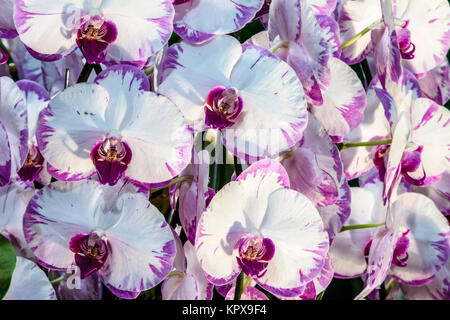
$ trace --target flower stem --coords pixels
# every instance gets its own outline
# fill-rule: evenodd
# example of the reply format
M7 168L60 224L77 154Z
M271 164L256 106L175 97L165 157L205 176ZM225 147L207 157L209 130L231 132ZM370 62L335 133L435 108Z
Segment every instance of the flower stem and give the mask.
M154 65L144 71L147 76L148 76L154 72L155 67Z
M58 278L50 281L50 283L54 286L59 284L64 278L64 276L62 276Z
M79 77L76 83L87 82L92 71L94 67L94 65L92 64L86 63L80 73Z
M243 289L242 291L244 292L250 283L252 279L252 277L251 276L247 276L245 279L244 286L243 284Z
M356 41L362 37L367 33L376 27L381 23L382 23L382 19L376 21L370 25L354 36L346 42L341 46L341 50L343 50L355 43Z
M186 176L181 176L174 179L167 185L166 186L154 189L150 189L150 193L153 193L158 191L169 187L177 183L187 180L192 180L193 178L193 176L189 175L184 175Z
M340 232L343 232L349 230L363 229L368 228L372 228L381 226L385 225L385 222L381 222L383 223L367 224L361 224L357 225L343 226Z
M65 89L69 87L70 77L70 69L68 68L66 68L65 72L65 76L64 89Z
M343 150L351 147L355 147L374 146L391 144L393 139L388 139L386 140L375 141L359 142L343 142L342 145L341 150Z
M269 50L271 53L275 53L278 49L282 48L282 47L287 49L288 47L289 49L289 42L285 41L283 41L279 43L269 49Z
M101 64L94 64L94 69L97 75L99 74L103 71L100 65Z
M235 291L234 300L240 300L242 294L244 290L244 275L243 271L241 271L236 280L236 284Z
M86 82L87 82L92 71L94 69L97 75L103 70L99 64L92 64L86 63L81 71L79 78L78 77L77 83Z
M386 289L386 296L388 296L391 290L395 284L396 280L395 279L391 279L386 286L385 291Z

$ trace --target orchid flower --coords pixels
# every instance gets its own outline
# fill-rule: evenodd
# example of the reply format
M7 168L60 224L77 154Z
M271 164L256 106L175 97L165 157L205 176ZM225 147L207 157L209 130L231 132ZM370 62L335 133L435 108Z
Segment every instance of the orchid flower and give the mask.
M225 0L221 1L201 0L172 0L175 8L174 31L187 42L199 44L209 40L218 35L223 35L238 31L254 18L256 14L262 7L264 0Z
M385 114L391 126L392 140L390 147L379 146L374 160L382 176L384 175L385 186L384 199L389 198L399 179L402 174L408 182L415 185L425 186L437 182L445 171L449 169L449 161L450 155L449 151L450 131L447 126L450 122L450 112L445 108L426 98L417 97L416 90L404 84L393 86L389 92L382 89L375 89L385 110ZM417 82L400 80L403 82L410 82L417 88Z
M161 213L150 203L144 195L137 193L135 186L119 184L113 187L104 186L93 180L66 183L56 182L39 190L29 203L24 218L24 231L27 242L41 265L51 270L65 271L77 265L82 280L95 272L106 286L117 296L126 299L133 299L142 291L150 289L162 281L170 273L175 255L175 245L172 232Z
M312 116L310 116L303 140L293 149L281 155L281 163L288 173L291 183L291 188L305 195L316 207L323 221L331 242L336 234L340 231L350 214L350 189L346 181L338 149L329 137L320 122Z
M163 300L211 300L213 293L213 286L207 279L197 259L194 246L188 241L183 246L177 234L175 237L176 242L177 254L174 261L174 269L164 281L162 285L161 290Z
M319 105L323 105L322 89L328 87L330 83L330 71L328 65L329 60L340 45L332 45L339 41L337 33L338 29L336 22L328 16L321 16L317 20L312 9L306 1L294 0L276 0L271 3L269 18L269 24L268 31L270 43L274 45L274 51L288 63L296 72L302 84L309 103L313 103Z
M7 77L0 77L0 150L3 150L0 153L0 186L7 185L20 169L25 162L28 152L28 127L27 108L24 95L14 81Z
M108 63L129 63L142 67L150 57L163 47L171 35L173 28L174 9L170 0L141 1L135 0L129 2L124 7L122 1L78 0L20 0L15 2L14 15L14 21L20 38L36 58L47 61L59 60L79 48L89 64Z
M438 271L442 269L447 262L450 250L450 228L446 220L431 200L421 194L405 193L398 197L389 210L385 226L381 227L375 234L369 252L366 286L356 299L363 297L379 285L384 279L388 270L390 275L399 282L411 285L418 285L430 282Z
M197 225L201 215L208 205L215 193L213 188L208 188L209 178L209 165L210 159L209 154L205 149L197 154L193 152L192 162L182 172L179 177L186 177L186 180L184 180L171 187L170 191L172 194L171 200L173 209L176 209L176 202L178 199L179 207L178 212L181 224L186 235L191 244L194 244Z
M169 48L163 64L162 77L159 92L169 98L178 106L191 127L196 131L202 131L208 128L221 130L223 135L223 143L227 149L235 155L249 162L278 154L282 150L289 148L301 139L307 119L306 103L301 85L294 71L286 64L268 51L258 47L240 44L236 39L230 36L220 36L200 46L195 46L184 42L175 44Z
M344 231L336 236L330 251L333 267L338 277L355 277L365 274L366 278L366 286L356 299L363 298L381 284L388 274L401 283L411 285L420 285L430 282L438 271L442 269L446 262L450 251L450 228L447 221L430 199L420 194L408 192L400 193L390 205L380 208L377 204L382 200L382 183L378 180L364 182L364 188L352 188L352 211L348 224L373 224L373 228Z
M27 107L28 121L28 154L24 163L18 172L18 176L25 181L32 181L37 180L43 185L51 183L51 177L47 171L46 162L39 150L37 145L36 132L39 114L43 109L47 107L50 100L50 98L47 92L43 87L36 83L28 80L22 80L17 82L17 84L24 95Z
M60 180L69 181L85 179L97 173L101 183L113 185L123 176L141 183L160 183L171 179L181 172L187 165L190 159L193 138L176 106L168 98L148 91L149 83L144 73L134 67L121 65L109 68L99 74L94 83L89 84L81 83L68 88L51 100L49 106L40 113L37 134L38 147L48 164L50 174Z
M389 41L396 38L400 50L400 54L403 66L415 74L422 74L433 69L444 60L450 45L449 37L448 22L450 15L450 8L448 1L442 0L419 1L413 0L392 0L392 17L394 21L394 26L390 27ZM382 7L378 1L368 0L357 0L353 1L344 1L341 10L339 22L342 43L349 44L342 50L342 59L349 64L357 63L363 60L374 48L379 37L374 38L369 31L383 23L383 15L382 11L386 6ZM382 50L388 49L389 42L387 42ZM395 37L390 37L394 31ZM353 38L358 40L348 42Z
M297 296L303 292L303 286L316 277L324 265L329 245L329 240L321 218L313 203L300 193L289 189L289 179L286 172L278 162L271 160L262 160L253 164L238 176L237 180L229 183L219 190L202 216L197 228L195 247L199 261L209 281L216 285L223 285L231 282L243 271L246 275L250 276L264 289L274 294L285 297Z
M55 291L46 275L44 271L39 268L37 264L23 257L16 257L16 266L14 270L9 288L2 300L56 300Z
M366 94L361 82L355 72L348 66L340 60L332 56L326 65L329 70L329 83L327 87L321 88L320 92L322 101L320 106L317 102L312 102L309 107L312 114L321 121L328 133L332 138L334 142L342 142L344 136L350 132L356 129L363 119L363 113L366 106ZM270 50L270 44L267 32L263 31L248 39L247 43L265 48ZM285 59L285 53L282 48L274 53ZM304 68L297 68L297 73L304 74ZM291 63L288 56L287 61L295 68L297 67Z

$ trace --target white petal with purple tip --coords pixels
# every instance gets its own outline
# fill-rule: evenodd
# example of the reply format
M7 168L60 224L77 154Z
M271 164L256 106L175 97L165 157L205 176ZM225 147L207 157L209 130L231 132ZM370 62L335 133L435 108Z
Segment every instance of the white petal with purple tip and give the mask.
M140 67L144 65L149 57L153 55L163 47L169 39L172 33L173 28L172 24L174 15L174 9L170 0L161 0L149 1L131 0L125 7L122 0L110 0L101 2L100 9L105 18L109 19L114 22L118 30L117 40L108 48L108 58L118 63L125 61L134 62ZM131 37L129 32L132 32Z
M396 0L396 17L404 21L409 21L408 28L411 34L411 41L415 46L414 59L404 61L404 66L414 73L421 74L430 71L442 62L446 56L450 46L450 32L448 22L450 18L450 6L448 1L442 0L414 1L416 0Z
M175 29L185 40L194 43L199 43L211 37L210 35L218 35L230 33L241 29L246 23L251 21L262 6L264 1L262 0L227 0L223 1L211 0L194 0L184 4L175 6L176 10L176 15L174 23Z
M42 1L20 0L15 2L14 18L15 24L21 40L34 51L46 55L56 55L60 56L72 51L75 47L76 31L79 26L73 23L76 21L76 15L81 13L84 1L80 0L58 0Z
M219 85L228 86L230 75L234 66L238 60L242 52L241 46L235 38L227 36L221 36L201 46L194 46L183 42L172 46L168 50L162 66L162 82L159 87L159 92L172 100L180 109L189 124L193 127L199 127L202 131L204 124L204 106L209 92L215 87Z
M224 130L224 144L231 152L240 157L258 158L272 156L292 146L302 138L302 134L305 127L307 118L306 103L301 84L298 79L293 69L266 50L256 47L244 46L244 50L231 75L231 85L237 88L243 101L243 112L232 127ZM270 73L266 72L270 69ZM278 106L275 110L274 106Z
M322 220L312 202L301 194L293 190L281 189L273 192L269 195L267 208L259 230L265 237L271 239L275 246L275 253L267 268L267 272L260 278L255 279L263 288L275 294L288 297L293 296L299 289L318 275L324 264L326 255L328 251L328 236L324 228Z
M411 122L412 129L410 138L412 142L423 147L421 155L421 163L419 168L414 172L407 174L416 180L425 179L431 179L429 183L424 182L424 185L435 182L432 178L436 176L438 180L441 174L450 168L449 160L450 158L450 131L448 126L450 122L450 112L445 108L426 98L421 98L414 101L411 107Z
M28 143L31 144L37 145L36 136L36 131L38 122L39 114L42 110L48 106L50 99L48 92L40 85L38 83L27 80L22 80L17 82L17 84L23 93L24 93L27 106L28 124Z
M123 139L131 149L132 155L132 159L125 174L128 178L145 183L157 183L169 180L177 175L186 167L190 160L193 141L193 136L181 114L173 102L161 95L158 95L152 92L146 92L141 95L133 98L133 106L140 106L134 110L126 127L121 132Z
M7 136L9 144L10 155L11 162L10 166L11 174L13 174L22 167L28 153L28 133L27 126L28 122L25 98L16 83L11 79L7 77L0 77L0 121L4 128L3 137ZM6 158L3 158L0 165L4 165Z
M333 58L329 61L330 71L330 85L326 89L322 91L323 103L321 106L313 106L311 110L314 115L321 121L328 133L332 138L334 142L342 142L344 136L356 128L363 121L363 113L366 106L366 94L361 82L356 74L352 69L339 59Z
M175 244L173 235L169 226L165 221L163 215L152 205L148 201L145 196L141 195L124 194L121 215L115 224L106 230L104 234L110 248L110 254L105 264L99 271L99 276L105 284L112 288L125 291L138 292L150 289L161 282L171 271L175 253Z
M135 67L119 65L111 67L103 71L96 77L95 82L105 88L108 92L110 101L105 115L105 120L109 128L119 131L125 127L130 122L130 118L133 114L133 103L136 96L141 95L145 91L149 91L149 82L144 73Z
M68 88L50 101L49 107L43 110L40 115L37 131L37 140L39 148L43 156L55 170L59 172L58 179L69 180L79 180L89 176L95 172L95 168L90 156L91 150L96 143L104 139L109 130L104 119L105 114L109 101L108 91L99 85L82 83Z
M99 208L106 205L103 199L103 190L100 184L95 181L78 182L64 183L60 182L54 183L38 191L28 205L24 218L24 231L26 240L37 259L50 268L65 271L74 262L74 254L69 247L70 239L75 235L81 233L90 233L98 227L97 219L112 217Z
M54 289L51 284L44 271L39 268L37 264L27 259L20 257L16 257L16 266L13 273L9 289L3 298L3 300L56 300L56 297Z
M420 194L414 193L407 193L399 196L392 206L391 211L394 221L392 226L399 234L409 229L408 237L409 241L409 246L407 251L408 257L405 268L393 264L391 268L390 274L403 283L415 285L421 282L426 281L443 268L448 259L450 250L450 228L447 221L434 204L432 200Z

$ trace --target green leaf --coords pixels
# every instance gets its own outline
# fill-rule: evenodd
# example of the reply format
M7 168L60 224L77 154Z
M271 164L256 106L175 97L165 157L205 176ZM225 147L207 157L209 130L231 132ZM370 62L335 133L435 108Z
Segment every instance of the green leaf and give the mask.
M15 268L16 262L16 256L13 247L9 241L4 236L0 235L0 300L4 297L9 288L11 280L12 275Z

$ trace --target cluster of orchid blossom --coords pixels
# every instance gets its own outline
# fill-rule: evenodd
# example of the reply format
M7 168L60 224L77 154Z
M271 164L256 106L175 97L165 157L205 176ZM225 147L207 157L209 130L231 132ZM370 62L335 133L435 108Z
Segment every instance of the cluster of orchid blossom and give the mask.
M8 245L14 249L12 269L2 299L99 299L108 294L124 299L209 300L214 298L257 300L280 299L321 300L333 278L360 278L363 284L353 299L450 299L450 110L444 106L450 98L450 69L447 56L450 45L450 6L447 0L126 0L0 0L0 252L0 259L6 259Z

